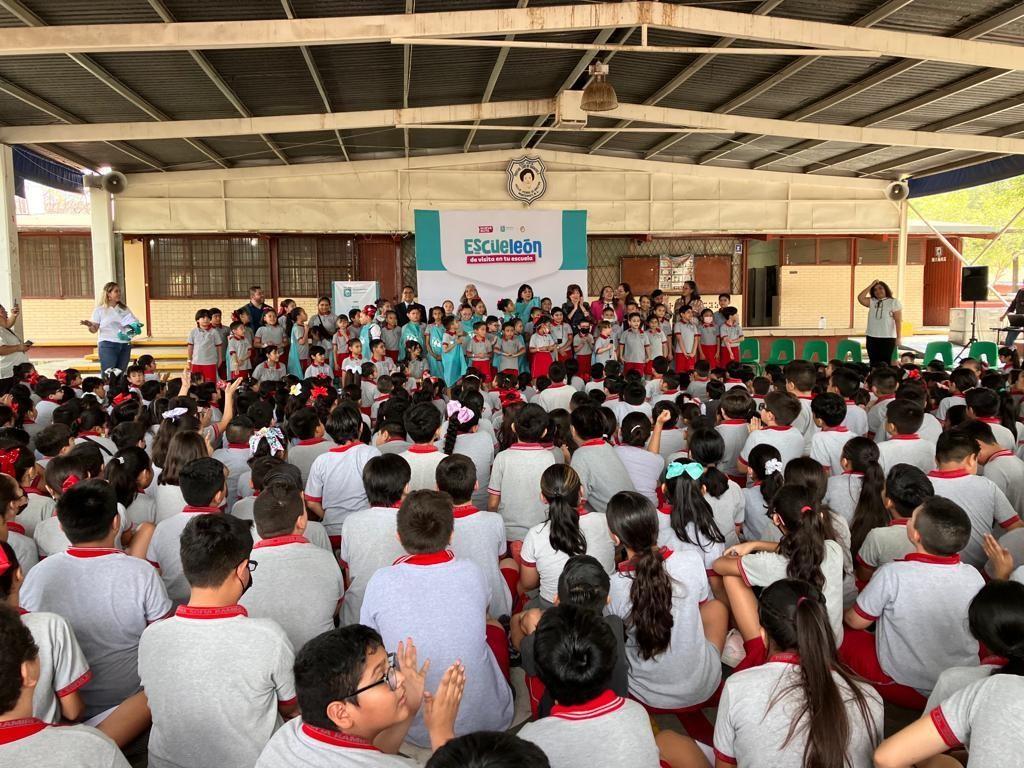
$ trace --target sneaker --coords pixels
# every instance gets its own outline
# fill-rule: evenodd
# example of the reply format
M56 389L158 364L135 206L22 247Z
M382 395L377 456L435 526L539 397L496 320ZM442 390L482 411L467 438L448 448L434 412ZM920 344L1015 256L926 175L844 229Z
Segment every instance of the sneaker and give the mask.
M745 658L746 654L742 637L736 628L730 630L727 636L721 656L721 662L725 665L731 668L735 667Z

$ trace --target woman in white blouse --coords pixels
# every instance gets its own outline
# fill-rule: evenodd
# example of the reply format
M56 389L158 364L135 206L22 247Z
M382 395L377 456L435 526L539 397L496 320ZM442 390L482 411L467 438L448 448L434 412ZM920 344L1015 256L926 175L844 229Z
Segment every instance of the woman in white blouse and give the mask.
M129 363L131 354L131 343L128 335L129 327L139 322L122 300L121 290L117 282L109 282L103 287L96 307L90 320L84 320L80 323L87 327L91 333L98 333L98 353L102 374L113 367L124 372Z
M901 341L902 303L893 296L890 286L876 279L856 297L860 304L868 308L868 317L866 335L867 352L871 367L891 364L893 354Z

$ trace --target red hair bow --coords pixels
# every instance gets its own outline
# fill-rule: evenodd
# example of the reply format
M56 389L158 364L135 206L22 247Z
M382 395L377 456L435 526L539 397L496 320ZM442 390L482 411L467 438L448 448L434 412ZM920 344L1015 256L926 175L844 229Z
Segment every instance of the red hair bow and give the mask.
M131 394L126 392L116 395L113 400L113 404L116 406L132 400Z
M913 369L908 372L908 379L920 379L920 371L916 369Z
M0 549L0 576L3 576L11 567L11 563L2 547Z
M0 472L11 477L15 477L15 465L20 455L20 448L16 447L0 451Z
M327 374L321 373L317 375L317 379L326 381L329 380L329 376Z
M67 382L67 375L66 371L62 370L57 370L54 375L56 380L64 386Z
M72 474L67 477L63 482L61 487L63 492L65 493L80 482L82 480L76 475Z
M18 415L20 411L20 407L16 401L12 401L9 406L15 415Z
M37 372L34 371L26 377L26 382L32 387L36 386L40 378Z
M326 387L322 386L313 386L311 392L311 397L315 400L328 397L328 391Z

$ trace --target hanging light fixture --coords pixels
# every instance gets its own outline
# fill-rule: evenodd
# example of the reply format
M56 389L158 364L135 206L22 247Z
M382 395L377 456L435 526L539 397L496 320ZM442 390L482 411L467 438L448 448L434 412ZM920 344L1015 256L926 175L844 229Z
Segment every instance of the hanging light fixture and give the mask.
M592 78L584 88L580 106L582 110L589 112L600 112L616 109L618 105L617 96L613 87L607 80L609 69L607 64L599 62L589 66L588 71Z

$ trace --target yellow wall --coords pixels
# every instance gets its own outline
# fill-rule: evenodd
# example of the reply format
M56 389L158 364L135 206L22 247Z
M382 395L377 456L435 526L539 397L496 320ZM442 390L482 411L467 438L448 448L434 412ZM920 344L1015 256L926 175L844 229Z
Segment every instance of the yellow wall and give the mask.
M92 345L96 344L96 337L78 323L82 320L90 318L97 303L92 298L78 299L58 299L28 298L21 301L24 326L24 339L38 342L47 341L64 341Z
M867 321L867 310L856 301L856 294L874 279L883 280L895 289L896 281L896 266L861 265L856 267L833 265L793 265L780 267L780 326L817 328L821 316L825 316L827 327L865 329ZM922 325L923 265L908 265L906 269L906 283L899 298L904 305L903 319L916 327ZM850 324L851 306L853 310L853 320Z
M142 240L125 239L123 243L124 265L124 282L125 300L128 306L132 308L141 321L145 323L146 278L145 271L144 245ZM146 335L150 332L145 328L142 334Z
M907 265L905 275L905 284L898 298L903 305L903 321L911 323L915 328L923 326L923 291L924 265ZM859 292L876 279L886 282L895 293L896 289L897 266L862 265L857 268L855 279L855 291ZM868 309L854 301L854 327L866 327Z
M230 325L230 316L232 312L247 303L247 298L229 298L175 299L150 300L151 336L160 339L180 339L183 344L188 335L195 326L195 312L203 308L217 307L223 311L223 323ZM309 297L295 299L298 305L304 308L311 315L316 313L316 299Z

